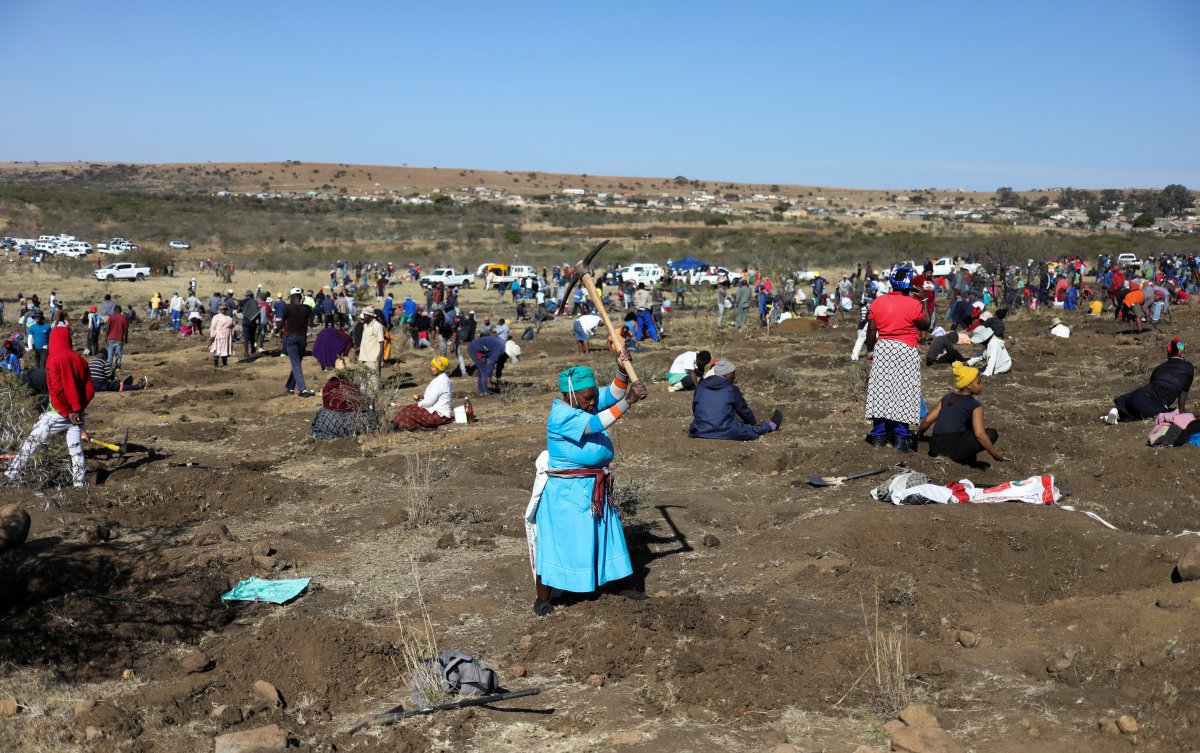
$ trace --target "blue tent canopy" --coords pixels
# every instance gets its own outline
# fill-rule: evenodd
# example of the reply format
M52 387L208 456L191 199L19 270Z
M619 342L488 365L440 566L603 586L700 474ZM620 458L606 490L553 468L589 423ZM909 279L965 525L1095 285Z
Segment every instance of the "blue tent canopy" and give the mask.
M674 270L685 271L689 271L709 267L707 263L701 261L690 255L689 255L669 264L670 268Z

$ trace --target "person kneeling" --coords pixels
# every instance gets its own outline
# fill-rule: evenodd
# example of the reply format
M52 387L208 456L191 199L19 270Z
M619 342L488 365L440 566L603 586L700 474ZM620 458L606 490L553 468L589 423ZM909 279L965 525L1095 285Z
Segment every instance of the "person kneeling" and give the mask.
M979 452L986 451L997 461L1005 461L1005 453L993 447L998 438L998 431L985 427L983 407L976 398L983 390L979 369L955 362L952 366L956 390L943 397L922 422L918 429L918 436L923 436L930 426L934 428L929 451L930 457L944 456L956 462L976 467L983 465L975 459Z
M370 402L355 383L338 374L328 380L322 390L322 406L318 411L310 428L310 435L319 439L335 439L358 435L375 429L379 423L378 417Z
M395 428L410 430L435 429L439 426L449 423L453 420L451 406L452 388L449 376L445 373L450 364L449 359L443 356L437 356L431 360L428 371L432 379L423 396L415 395L417 402L404 408L391 420Z
M775 410L770 421L758 423L736 383L736 366L725 358L712 363L711 375L707 376L697 385L693 400L693 420L687 434L692 438L724 439L745 441L757 439L761 435L778 430L783 418L781 410Z

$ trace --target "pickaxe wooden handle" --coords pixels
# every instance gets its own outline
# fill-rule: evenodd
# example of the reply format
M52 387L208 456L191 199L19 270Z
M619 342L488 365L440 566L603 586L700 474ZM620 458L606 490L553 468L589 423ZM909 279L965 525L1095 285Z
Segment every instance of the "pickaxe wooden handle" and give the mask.
M619 352L627 352L624 343L620 336L620 330L614 328L601 298L597 290L591 272L585 272L581 277L580 281L588 293L595 307ZM631 360L624 365L631 384L639 380Z

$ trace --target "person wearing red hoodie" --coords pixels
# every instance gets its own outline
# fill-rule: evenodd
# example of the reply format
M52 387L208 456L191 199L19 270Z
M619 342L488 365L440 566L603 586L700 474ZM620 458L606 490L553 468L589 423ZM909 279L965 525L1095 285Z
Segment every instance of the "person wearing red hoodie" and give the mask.
M51 408L43 413L7 470L6 475L9 480L16 480L35 451L53 435L65 433L71 461L72 480L76 489L84 486L86 465L81 442L85 419L85 410L95 394L87 362L72 350L69 330L64 327L51 329L45 372Z

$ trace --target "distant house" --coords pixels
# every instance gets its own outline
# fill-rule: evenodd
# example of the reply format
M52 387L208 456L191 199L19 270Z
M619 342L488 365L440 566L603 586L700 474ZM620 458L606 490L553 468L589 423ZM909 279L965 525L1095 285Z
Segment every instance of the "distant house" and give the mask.
M582 196L586 195L586 190L581 188L567 188L562 191L563 195L574 196Z

